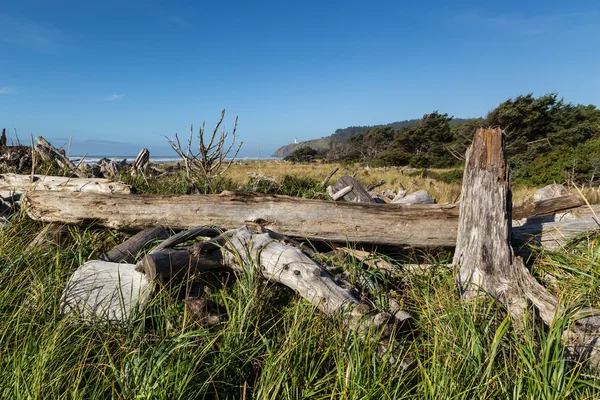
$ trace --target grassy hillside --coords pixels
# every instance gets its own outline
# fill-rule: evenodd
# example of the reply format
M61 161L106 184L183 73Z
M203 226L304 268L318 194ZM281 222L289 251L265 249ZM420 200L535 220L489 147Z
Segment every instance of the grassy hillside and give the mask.
M386 124L369 126L352 126L350 127L337 129L333 134L324 138L311 140L285 145L276 150L271 157L276 157L285 158L301 147L306 146L310 147L316 150L328 150L331 142L339 142L344 141L353 136L381 127L389 127L395 129L414 126L416 124L421 120L418 119L413 119L409 120L399 121ZM470 120L470 119L455 118L449 123L452 125L458 125Z

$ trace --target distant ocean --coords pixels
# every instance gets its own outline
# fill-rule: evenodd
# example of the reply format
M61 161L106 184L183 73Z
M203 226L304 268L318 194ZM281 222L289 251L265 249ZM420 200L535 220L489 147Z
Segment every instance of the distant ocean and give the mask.
M132 162L138 155L130 155L128 156L86 156L84 162L86 164L93 164L104 158L111 160L121 161L125 159L128 162ZM176 162L181 161L181 158L176 156L151 156L150 158L151 162L159 163L163 163ZM237 157L236 160L239 161L261 161L276 160L280 160L280 158L270 157ZM76 163L80 161L83 156L70 156L69 158Z

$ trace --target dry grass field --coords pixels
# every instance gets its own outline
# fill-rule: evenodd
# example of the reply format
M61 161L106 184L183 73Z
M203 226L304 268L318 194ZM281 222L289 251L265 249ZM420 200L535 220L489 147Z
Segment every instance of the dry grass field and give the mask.
M267 161L245 161L234 163L224 176L240 186L247 183L249 178L248 173L252 172L279 180L286 175L293 175L312 178L321 181L335 168L340 168L332 179L331 183L343 175L352 175L364 186L384 180L385 184L376 190L380 191L390 189L397 191L401 184L410 193L417 190L424 189L428 191L438 204L453 203L459 200L461 188L459 183L450 184L424 176L423 171L404 167L374 168L357 164L351 165L323 163L294 163L271 160ZM513 191L513 199L516 204L520 204L531 199L538 187L524 187L514 186ZM599 203L600 195L597 189L591 189L587 187L581 189L590 203ZM448 171L432 169L431 172L437 173ZM573 187L572 192L578 193Z

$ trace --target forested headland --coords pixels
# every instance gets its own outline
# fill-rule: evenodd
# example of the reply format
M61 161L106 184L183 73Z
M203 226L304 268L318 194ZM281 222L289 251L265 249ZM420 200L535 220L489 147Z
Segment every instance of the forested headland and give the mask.
M372 167L395 166L407 166L417 168L460 168L464 161L463 157L476 129L480 127L500 127L506 132L510 166L513 182L531 185L540 185L556 182L574 182L582 184L597 185L600 181L600 110L593 105L574 104L566 102L556 93L536 97L530 93L506 100L489 112L485 118L459 119L438 111L427 114L421 118L377 126L358 126L339 129L327 139L327 147L298 146L286 159L290 161L307 161L322 159L332 162L367 163Z

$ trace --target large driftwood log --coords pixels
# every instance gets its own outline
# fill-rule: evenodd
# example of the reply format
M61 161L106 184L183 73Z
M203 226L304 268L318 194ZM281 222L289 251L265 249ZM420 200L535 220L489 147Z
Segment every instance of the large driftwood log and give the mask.
M26 196L27 212L34 219L48 222L59 221L74 224L93 222L101 226L123 229L139 229L154 226L168 226L174 229L183 229L199 226L212 226L230 229L249 223L255 223L288 236L340 242L359 242L415 246L453 246L455 242L458 212L458 205L386 205L322 201L272 195L261 195L249 193L186 196L168 195L106 195L82 193L31 192Z
M591 207L585 206L578 207L567 211L543 216L537 216L525 219L513 221L512 234L513 232L513 243L520 245L526 243L535 246L542 247L548 250L556 250L571 242L577 237L586 232L600 230L600 222L597 218L600 213L600 206L596 205Z
M140 229L156 226L168 226L174 229L185 229L198 226L212 226L230 229L249 223L255 223L288 236L338 242L356 242L418 247L455 246L458 226L458 205L403 205L333 202L303 199L282 196L245 193L218 195L177 196L173 195L140 195L136 196L49 192L30 192L26 197L27 211L31 218L48 222L59 222L72 224L89 223L120 229ZM552 212L552 201L556 201L557 208L563 212L566 203L560 200L549 200L542 209L532 208L519 213L521 218L526 214L530 217L529 221L521 221L515 231L520 241L541 238L541 244L549 243L542 234L542 229L550 230L562 220L541 224L531 217L539 214L546 215ZM586 232L591 226L587 223L579 226L575 221L570 225L578 225L576 229L570 228L572 234ZM574 215L587 215L589 207L580 207L570 212ZM600 214L600 206L592 206L596 213Z
M32 191L49 191L72 192L102 193L107 194L132 194L132 187L121 182L98 178L75 178L51 176L39 175L34 175L32 183L31 175L7 174L0 174L0 194L17 193L22 193Z
M585 204L581 197L573 195L568 196L558 197L555 198L542 200L530 204L514 207L512 216L513 220L518 220L525 219L518 224L519 226L527 222L526 219L541 216L547 216L553 214L558 214L564 211L574 209L584 204ZM585 208L589 210L589 206Z
M477 296L481 290L494 297L506 306L510 315L520 326L524 326L525 319L532 315L538 315L545 324L550 326L557 314L562 313L558 301L529 273L520 257L515 257L510 242L511 234L512 204L504 133L499 129L490 130L480 129L475 135L472 144L467 152L463 182L458 235L454 263L459 266L458 280L464 297L469 298ZM570 355L574 359L590 359L598 367L600 358L595 346L600 334L600 311L587 309L580 311L572 325L564 334ZM530 305L535 306L536 312L531 312Z
M387 313L374 312L349 291L341 287L329 273L299 249L282 241L281 235L272 232L256 233L246 227L242 227L225 233L217 238L180 249L166 248L148 255L138 264L150 278L160 277L167 278L175 276L181 277L201 271L226 268L242 273L257 273L270 281L282 284L294 290L302 297L316 306L327 315L344 315L351 327L360 330L371 328L383 329L384 336L389 336L393 329L405 330L410 328L410 321L404 316L399 320Z

